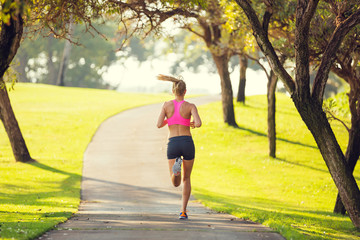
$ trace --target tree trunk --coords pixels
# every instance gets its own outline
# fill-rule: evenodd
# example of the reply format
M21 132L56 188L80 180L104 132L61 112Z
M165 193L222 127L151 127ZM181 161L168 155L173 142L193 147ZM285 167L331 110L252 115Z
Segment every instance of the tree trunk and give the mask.
M47 81L49 84L56 85L57 81L55 66L52 57L53 59L53 51L52 46L54 43L54 39L55 39L52 34L48 37L48 43L47 47L48 57L47 64L48 70L48 74Z
M353 172L360 155L360 119L357 119L352 121L352 125L349 134L347 149L345 154L345 158L349 168ZM338 193L334 209L334 213L339 213L343 215L345 215L346 212L345 207L341 200L340 196ZM353 119L355 115L353 113Z
M23 31L23 20L20 14L15 17L20 19L15 20L11 17L8 24L3 22L0 29L0 78L2 79L11 62L15 56L20 44L21 39Z
M14 14L15 16L10 19L8 24L2 23L0 35L0 87L0 118L3 123L6 132L9 138L16 161L27 162L32 160L29 153L11 106L3 76L5 72L8 68L16 53L19 47L23 31L23 20L21 14Z
M68 64L68 62L70 58L71 50L72 46L70 41L66 40L64 46L63 55L61 60L58 74L56 84L59 86L65 86L65 74ZM71 36L73 32L73 23L72 18L69 23L69 32L68 36L71 40Z
M61 86L65 86L65 72L67 68L69 58L70 58L71 43L67 41L66 41L64 46L63 55L61 60L58 74L56 82L56 85Z
M24 139L21 132L13 111L11 106L7 91L4 81L0 78L0 84L4 86L4 87L0 89L0 118L3 123L5 129L9 138L15 159L16 161L21 162L28 162L33 161L30 155Z
M245 95L246 77L246 72L248 64L248 60L246 56L244 55L239 55L240 65L240 80L239 85L237 98L237 102L242 102L244 105L245 103Z
M350 169L346 163L345 158L338 143L324 112L323 112L321 104L315 99L309 98L302 98L295 94L293 96L293 100L298 111L303 120L312 134L317 144L331 175L338 189L341 199L344 204L355 227L360 227L360 191Z
M221 92L222 98L223 114L224 122L231 126L237 127L237 124L235 118L233 100L233 93L232 88L229 71L228 70L228 64L229 58L225 55L218 56L214 54L212 54L212 56L217 67L221 82Z
M275 73L271 70L269 80L267 85L267 89L268 111L267 121L268 125L268 132L269 152L269 156L275 158L276 156L276 99L275 92L278 79L278 78Z

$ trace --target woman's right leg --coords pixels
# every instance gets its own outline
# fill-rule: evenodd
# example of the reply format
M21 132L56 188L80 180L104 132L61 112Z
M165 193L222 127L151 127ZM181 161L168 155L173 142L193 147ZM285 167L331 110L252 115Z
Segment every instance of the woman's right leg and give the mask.
M183 182L182 201L182 205L181 212L185 212L186 214L186 211L188 203L191 193L191 182L190 178L193 167L194 162L194 158L193 160L184 160L183 163L183 174L184 174L183 178Z
M169 166L170 175L172 183L175 187L176 187L180 186L181 182L181 173L177 176L175 176L172 169L176 159L170 159L168 160Z

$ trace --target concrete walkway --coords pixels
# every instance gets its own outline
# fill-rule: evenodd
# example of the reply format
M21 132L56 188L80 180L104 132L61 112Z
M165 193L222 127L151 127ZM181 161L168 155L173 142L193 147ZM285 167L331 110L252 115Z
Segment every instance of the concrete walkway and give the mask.
M188 207L189 220L179 220L178 216L181 204L181 187L175 188L171 184L166 156L167 128L157 129L156 124L157 118L161 108L161 104L155 104L125 111L105 121L99 128L88 147L84 155L84 162L82 188L82 201L78 213L64 224L60 224L56 229L45 234L40 239L59 239L63 240L72 239L80 240L133 239L161 239L165 240L176 239L254 239L283 240L284 238L270 229L261 225L235 218L234 216L212 212L191 198ZM221 99L219 96L195 98L189 101L199 105ZM196 162L194 169L196 172Z

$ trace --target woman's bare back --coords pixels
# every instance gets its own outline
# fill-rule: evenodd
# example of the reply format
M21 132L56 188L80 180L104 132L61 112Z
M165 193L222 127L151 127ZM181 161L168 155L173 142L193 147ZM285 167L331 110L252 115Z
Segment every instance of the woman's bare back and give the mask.
M196 107L194 104L184 101L181 105L179 111L180 114L182 118L188 119L193 118L193 122L190 122L190 126L180 125L182 124L176 124L168 126L169 128L169 137L184 136L191 136L190 127L194 128L196 127L200 127L202 123ZM163 127L166 123L164 122L165 118L168 119L173 116L175 109L173 101L172 100L164 103L158 121L157 125L159 128ZM180 101L184 98L178 100L180 100Z
M190 128L191 127L178 124L174 124L174 125L169 126L169 137L182 136L191 136ZM190 119L191 117L191 109L193 105L191 103L184 101L181 105L179 110L180 116L186 119ZM175 110L173 101L169 101L164 104L166 118L168 119L173 116Z

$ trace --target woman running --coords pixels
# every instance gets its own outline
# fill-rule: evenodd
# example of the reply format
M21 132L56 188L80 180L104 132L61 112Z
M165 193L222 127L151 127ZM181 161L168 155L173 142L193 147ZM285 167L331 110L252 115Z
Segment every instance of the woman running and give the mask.
M190 177L194 162L195 154L195 146L191 135L190 128L200 127L202 123L196 107L194 104L184 101L184 97L186 93L186 85L184 81L173 77L163 75L159 75L156 77L160 80L173 82L172 92L175 96L175 99L164 103L161 110L158 120L157 125L158 128L163 128L167 123L169 130L169 139L167 151L167 154L172 184L176 187L180 186L181 182L181 166L183 163L183 175L182 206L179 219L186 219L188 218L186 210L191 191L191 186ZM193 121L190 120L192 116Z

